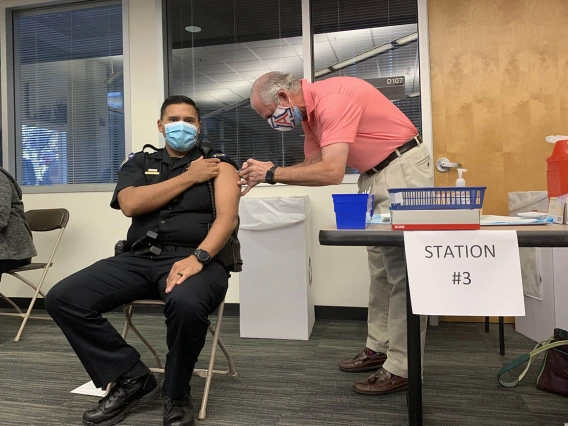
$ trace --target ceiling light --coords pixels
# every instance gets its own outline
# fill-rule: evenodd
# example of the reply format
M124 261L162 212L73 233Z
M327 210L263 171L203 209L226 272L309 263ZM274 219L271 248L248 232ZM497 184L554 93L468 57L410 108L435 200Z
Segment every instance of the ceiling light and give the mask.
M418 37L418 33L413 33L386 44L373 48L348 59L315 72L314 77L318 78L355 64L374 57L414 41L417 41Z
M201 31L201 29L200 27L191 25L192 26L189 26L185 27L185 30L192 33L196 33Z
M400 38L394 41L393 44L396 45L401 46L411 42L419 40L418 39L418 33L413 33L406 36Z

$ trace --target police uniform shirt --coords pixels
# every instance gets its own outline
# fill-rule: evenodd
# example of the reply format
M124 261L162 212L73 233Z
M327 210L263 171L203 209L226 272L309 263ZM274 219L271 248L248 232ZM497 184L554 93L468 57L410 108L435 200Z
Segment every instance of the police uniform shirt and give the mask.
M213 214L211 196L208 183L204 182L192 186L165 205L154 211L132 218L132 223L128 231L127 240L130 245L150 231L157 232L161 244L169 246L190 247L197 248L205 238L214 219ZM160 149L153 153L141 152L129 155L118 171L118 180L111 203L112 208L119 209L118 194L124 188L156 184L178 176L185 172L191 163L203 155L197 147L181 158L171 158L166 149ZM213 153L208 156L219 158L221 162L226 162L237 168L236 164L230 160L228 156L218 151Z

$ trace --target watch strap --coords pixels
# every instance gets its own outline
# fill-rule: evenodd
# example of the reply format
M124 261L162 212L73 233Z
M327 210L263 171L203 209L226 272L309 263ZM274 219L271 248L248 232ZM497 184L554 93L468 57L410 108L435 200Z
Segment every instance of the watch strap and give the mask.
M267 171L265 178L266 182L273 185L277 182L274 180L274 176L275 170L279 167L277 166L273 166L272 168Z

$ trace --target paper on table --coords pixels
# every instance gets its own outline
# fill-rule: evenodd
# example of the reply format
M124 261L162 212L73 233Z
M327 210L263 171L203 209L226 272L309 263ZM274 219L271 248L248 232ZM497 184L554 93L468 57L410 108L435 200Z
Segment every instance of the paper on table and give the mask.
M101 397L104 397L106 393L104 390L95 387L94 383L91 381L88 382L71 391L71 393L81 394L85 395Z
M385 213L387 214L375 214L373 215L371 220L371 224L381 224L390 223L390 217L391 219L390 213Z
M498 226L509 225L536 225L541 224L552 223L552 218L548 217L540 218L526 218L505 216L487 215L481 215L480 220L480 225L483 226L500 225Z

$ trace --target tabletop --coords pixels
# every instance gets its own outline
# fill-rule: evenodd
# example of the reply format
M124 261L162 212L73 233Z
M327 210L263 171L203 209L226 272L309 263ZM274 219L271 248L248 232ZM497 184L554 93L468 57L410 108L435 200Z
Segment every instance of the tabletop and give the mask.
M324 245L343 246L404 246L404 231L392 230L391 224L373 224L365 229L337 229L333 226L320 230L319 237L320 244ZM492 226L482 226L480 231L516 231L518 239L519 247L568 247L568 225L550 224L545 224L541 225ZM462 232L460 231L434 231L437 232ZM425 232L423 231L405 231L408 232Z

